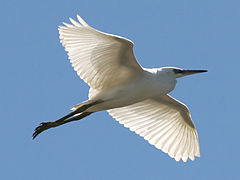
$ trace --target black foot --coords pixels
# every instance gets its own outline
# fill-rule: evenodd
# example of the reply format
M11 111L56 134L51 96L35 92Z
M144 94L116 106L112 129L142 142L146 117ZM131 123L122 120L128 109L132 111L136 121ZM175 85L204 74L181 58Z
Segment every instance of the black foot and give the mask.
M35 130L32 136L34 140L36 137L37 136L44 131L50 128L58 126L57 125L57 123L55 122L44 122L40 123L40 125L36 128L35 129Z

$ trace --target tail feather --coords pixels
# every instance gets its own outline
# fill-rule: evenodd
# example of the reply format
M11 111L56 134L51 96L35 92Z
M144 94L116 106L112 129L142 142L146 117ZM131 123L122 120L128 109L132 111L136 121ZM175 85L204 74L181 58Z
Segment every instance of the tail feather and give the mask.
M83 102L72 107L71 110L74 111L82 106L92 103L94 102L90 100Z
M82 112L86 110L90 107L92 106L100 103L104 101L100 100L96 100L98 101L91 100L87 100L89 101L86 101L72 107L71 110L76 111L77 109L78 113Z

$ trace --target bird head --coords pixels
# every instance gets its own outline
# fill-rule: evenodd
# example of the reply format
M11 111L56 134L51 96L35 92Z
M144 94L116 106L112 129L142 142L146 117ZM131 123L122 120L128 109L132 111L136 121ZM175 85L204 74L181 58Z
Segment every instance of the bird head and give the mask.
M174 79L181 77L194 74L200 73L207 72L207 70L185 70L180 68L174 67L165 67L161 68L161 73L163 73L167 76L172 78L176 78Z

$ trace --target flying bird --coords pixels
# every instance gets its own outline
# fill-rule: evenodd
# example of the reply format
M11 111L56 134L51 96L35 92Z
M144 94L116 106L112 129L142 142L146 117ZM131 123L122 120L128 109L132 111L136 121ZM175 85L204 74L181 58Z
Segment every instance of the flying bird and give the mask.
M71 24L63 23L65 26L59 26L60 41L65 48L74 69L77 73L90 87L88 100L77 105L72 108L73 111L65 116L55 121L47 122L42 122L35 130L33 134L33 139L45 130L65 124L70 122L79 120L95 112L107 110L110 115L123 125L141 136L151 144L166 153L177 161L182 159L185 163L189 157L192 160L200 156L200 152L198 136L196 129L187 106L170 96L168 93L175 89L177 78L193 74L207 72L207 70L186 70L179 68L173 67L151 68L143 68L137 61L134 55L133 48L133 42L123 37L98 31L90 26L77 14L78 22L70 18Z

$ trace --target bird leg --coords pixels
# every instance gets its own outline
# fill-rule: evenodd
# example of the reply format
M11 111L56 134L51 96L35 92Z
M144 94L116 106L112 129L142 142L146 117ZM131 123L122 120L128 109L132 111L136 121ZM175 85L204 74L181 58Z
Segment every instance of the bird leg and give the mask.
M79 120L91 114L93 112L83 112L86 110L90 107L92 106L100 103L104 101L101 100L100 100L93 102L82 106L77 109L74 111L59 119L55 121L48 122L44 122L40 123L40 124L35 130L32 136L34 140L36 137L37 136L44 131L50 128L56 127L69 122ZM75 116L73 115L78 114L79 114ZM80 115L79 113L81 113Z
M100 100L94 102L87 104L86 104L78 108L74 111L61 118L54 122L59 122L57 123L61 122L74 115L82 112L86 110L90 107L92 106L100 103L104 101Z
M68 119L66 119L62 121L56 120L58 121L44 122L40 123L40 124L35 130L35 131L32 136L33 136L33 139L37 138L35 137L37 136L44 131L50 128L56 127L72 121L76 121L81 119L93 113L91 112L84 112L76 116L74 116Z

